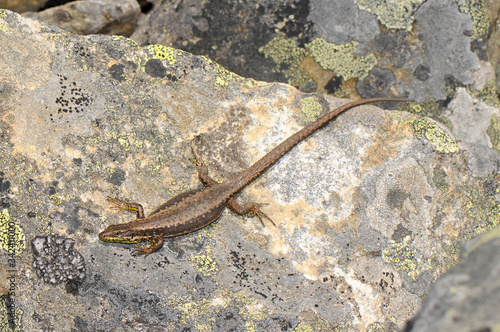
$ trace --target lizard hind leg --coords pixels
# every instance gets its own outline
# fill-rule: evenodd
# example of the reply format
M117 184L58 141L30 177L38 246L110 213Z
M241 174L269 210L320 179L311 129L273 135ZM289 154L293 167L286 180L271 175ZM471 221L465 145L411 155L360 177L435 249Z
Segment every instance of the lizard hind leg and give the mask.
M244 215L246 214L251 217L257 216L257 217L264 227L265 226L263 220L264 218L268 220L276 227L276 225L273 220L269 217L262 211L260 210L259 206L268 205L267 203L254 203L252 202L241 205L232 197L227 204L233 211L240 215Z

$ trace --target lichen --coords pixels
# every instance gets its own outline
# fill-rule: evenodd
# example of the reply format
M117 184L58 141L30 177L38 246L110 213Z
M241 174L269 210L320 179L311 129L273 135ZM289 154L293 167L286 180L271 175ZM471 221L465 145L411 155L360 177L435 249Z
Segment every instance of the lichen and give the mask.
M490 27L490 22L488 18L488 12L484 0L456 0L460 11L466 14L470 15L473 21L472 38L476 39L481 36L485 36L488 34Z
M230 82L244 82L246 79L228 70L221 66L217 63L203 56L201 57L209 64L210 64L215 75L216 79L216 84L222 87L226 87ZM251 84L252 80L247 80L247 84Z
M490 139L492 146L496 151L500 152L500 117L496 115L493 115L491 119L489 127L488 127L486 132Z
M471 219L469 222L473 227L473 231L466 234L466 239L491 230L499 224L500 220L500 204L494 198L499 189L491 184L496 184L500 180L498 176L493 177L491 176L483 179L478 179L472 178L467 186L463 189L466 195L466 200L464 210L466 216ZM496 190L486 189L494 187Z
M356 5L361 9L368 11L376 15L378 20L388 29L402 29L411 30L414 19L413 15L417 10L426 0L401 0L397 1L375 0L355 0Z
M500 108L500 100L497 93L495 82L495 80L490 80L480 91L470 88L472 87L467 87L466 90L473 98L476 98L495 108Z
M155 44L157 45L150 45L145 47L145 50L150 54L152 59L167 60L170 66L176 63L179 56L183 55L184 53L183 51L173 48L161 45Z
M204 276L210 276L216 274L219 270L219 268L216 261L214 260L211 247L208 245L204 247L204 251L198 255L191 255L189 261L195 265L198 272L200 272Z
M431 143L438 152L447 153L454 153L459 151L458 145L448 133L447 133L435 123L427 119L419 117L414 117L403 122L409 124L414 132L414 134L417 139L421 139L425 138Z
M315 97L307 97L300 100L300 106L302 111L306 116L308 120L312 120L316 118L321 112L322 111L322 107L321 105Z
M345 329L345 330L338 326L334 328L330 323L319 317L315 317L317 318L313 321L309 321L307 322L301 321L293 331L296 332L303 332L326 331L331 331L335 332L339 331L344 331L348 329Z
M257 301L253 298L248 296L247 292L233 292L225 290L217 290L208 298L204 298L197 301L187 301L183 298L178 298L170 297L165 304L174 307L179 313L179 320L181 324L193 323L198 330L206 330L205 327L211 332L213 324L213 315L217 315L220 311L230 306L235 307L240 315L247 320L246 325L248 330L255 330L254 322L264 320L270 315L265 308L259 305Z
M0 326L3 327L1 331L18 332L22 332L21 325L21 319L23 315L24 311L18 306L10 307L13 308L13 312L9 312L7 309L8 299L7 297L0 297ZM9 321L13 325L13 329L8 328L10 324L9 325Z
M452 131L453 126L450 120L445 116L446 110L445 108L442 108L437 100L433 98L429 98L424 101L420 103L412 103L414 102L405 103L399 110L431 118L443 124Z
M445 171L444 170L441 165L437 165L433 170L433 181L436 186L443 194L447 194L449 190L449 186L446 181L447 176Z
M419 263L415 256L415 252L410 249L410 245L412 238L408 235L403 238L402 242L397 242L393 241L388 245L387 249L383 250L382 257L385 262L391 264L396 270L405 272L415 281L418 275L430 268L430 264L423 264Z
M368 73L378 64L378 61L374 55L370 54L365 57L353 55L359 43L353 41L342 45L338 45L328 42L321 38L316 38L310 43L306 45L311 55L318 64L324 69L332 71L335 75L340 76L345 80L356 78L361 80L367 77Z
M0 248L13 253L17 255L21 253L26 247L26 240L25 235L23 231L18 222L14 219L12 217L7 209L3 209L0 213Z
M270 58L276 63L274 70L276 72L283 73L287 79L289 84L299 87L307 85L311 80L308 76L306 71L301 66L306 52L304 49L297 46L294 40L286 38L285 34L279 31L274 39L264 46L259 48L259 52L263 53L266 58Z

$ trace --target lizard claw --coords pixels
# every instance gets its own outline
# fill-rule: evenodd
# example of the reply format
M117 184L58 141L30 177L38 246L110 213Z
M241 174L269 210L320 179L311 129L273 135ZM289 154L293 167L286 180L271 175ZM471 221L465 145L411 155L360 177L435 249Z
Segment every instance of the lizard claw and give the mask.
M201 158L201 156L200 156L196 153L194 148L192 144L191 146L191 149L193 156L194 157L189 160L194 164L194 167L199 168L200 168L205 165L205 164Z
M123 210L127 209L127 205L128 203L118 198L113 198L109 196L108 195L107 200L110 204L110 208L112 209Z
M249 214L248 214L250 217L257 216L264 227L263 217L264 218L268 220L276 227L276 225L273 220L269 217L263 212L259 209L259 206L266 205L268 205L268 203L254 203L253 206L249 212Z
M135 256L145 255L145 257L149 255L152 251L150 249L151 246L148 246L144 244L139 244L141 245L137 245L135 249L133 250L132 255Z

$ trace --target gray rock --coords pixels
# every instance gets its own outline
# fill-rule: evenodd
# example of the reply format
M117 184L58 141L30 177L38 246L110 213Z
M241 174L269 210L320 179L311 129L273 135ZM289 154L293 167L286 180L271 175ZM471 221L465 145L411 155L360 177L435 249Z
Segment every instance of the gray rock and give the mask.
M474 162L449 130L429 119L404 112L382 110L373 106L363 106L345 113L293 149L257 181L243 190L238 200L270 203L262 208L276 223L276 228L226 211L216 223L192 234L167 240L163 249L147 257L132 257L133 245L100 242L96 236L106 225L130 221L134 216L109 210L105 196L117 196L144 204L147 213L178 193L201 186L190 161L192 146L199 151L216 179L225 180L240 172L321 113L347 102L330 96L303 93L288 85L263 83L238 76L206 58L159 45L140 47L129 39L98 35L82 37L7 11L0 11L0 81L5 86L0 93L0 179L3 207L0 222L13 228L12 240L1 242L15 257L17 269L23 273L14 298L22 312L38 312L42 316L22 315L24 330L65 330L69 325L90 330L211 329L308 330L327 331L337 328L348 330L397 329L418 312L431 283L458 262L458 251L467 240L498 225L499 155L489 147L477 151L489 161L485 168L479 158ZM41 286L35 273L31 273L31 256L27 253L25 240L48 232L71 239L86 263L86 277L75 296L58 286Z
M97 1L89 0L84 1L77 1L50 8L40 12L29 12L22 14L30 18L53 24L61 28L76 34L95 34L99 33L104 34L130 36L136 28L141 10L136 0L101 0Z
M20 13L26 12L29 11L34 11L38 10L44 6L48 1L49 0L0 0L0 8L5 9L6 9Z
M462 251L460 262L456 266L439 278L430 290L422 309L416 319L409 324L405 331L412 332L424 331L428 332L439 331L455 331L459 332L478 331L493 331L500 322L500 318L498 314L498 308L500 296L500 284L498 276L500 257L500 228L492 231L467 242Z

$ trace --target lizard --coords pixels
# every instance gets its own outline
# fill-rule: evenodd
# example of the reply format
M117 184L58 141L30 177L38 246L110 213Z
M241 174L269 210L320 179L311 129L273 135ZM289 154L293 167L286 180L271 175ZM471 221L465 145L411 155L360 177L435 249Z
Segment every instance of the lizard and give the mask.
M173 237L190 233L205 227L218 219L227 206L240 215L257 216L263 225L263 217L274 223L267 215L260 210L259 206L264 204L250 203L240 205L233 197L275 163L286 153L299 143L342 113L356 106L374 102L389 101L405 102L410 100L393 98L372 98L347 103L323 115L283 141L251 166L234 177L224 182L220 183L209 176L207 165L193 151L195 164L198 169L198 178L205 186L184 192L172 198L160 206L146 217L142 205L137 203L129 203L118 198L107 198L112 208L119 210L130 210L136 212L136 219L130 222L110 225L98 235L101 241L124 243L138 243L144 241L149 241L151 245L140 244L134 249L133 255L148 255L159 250L164 244L164 238Z

